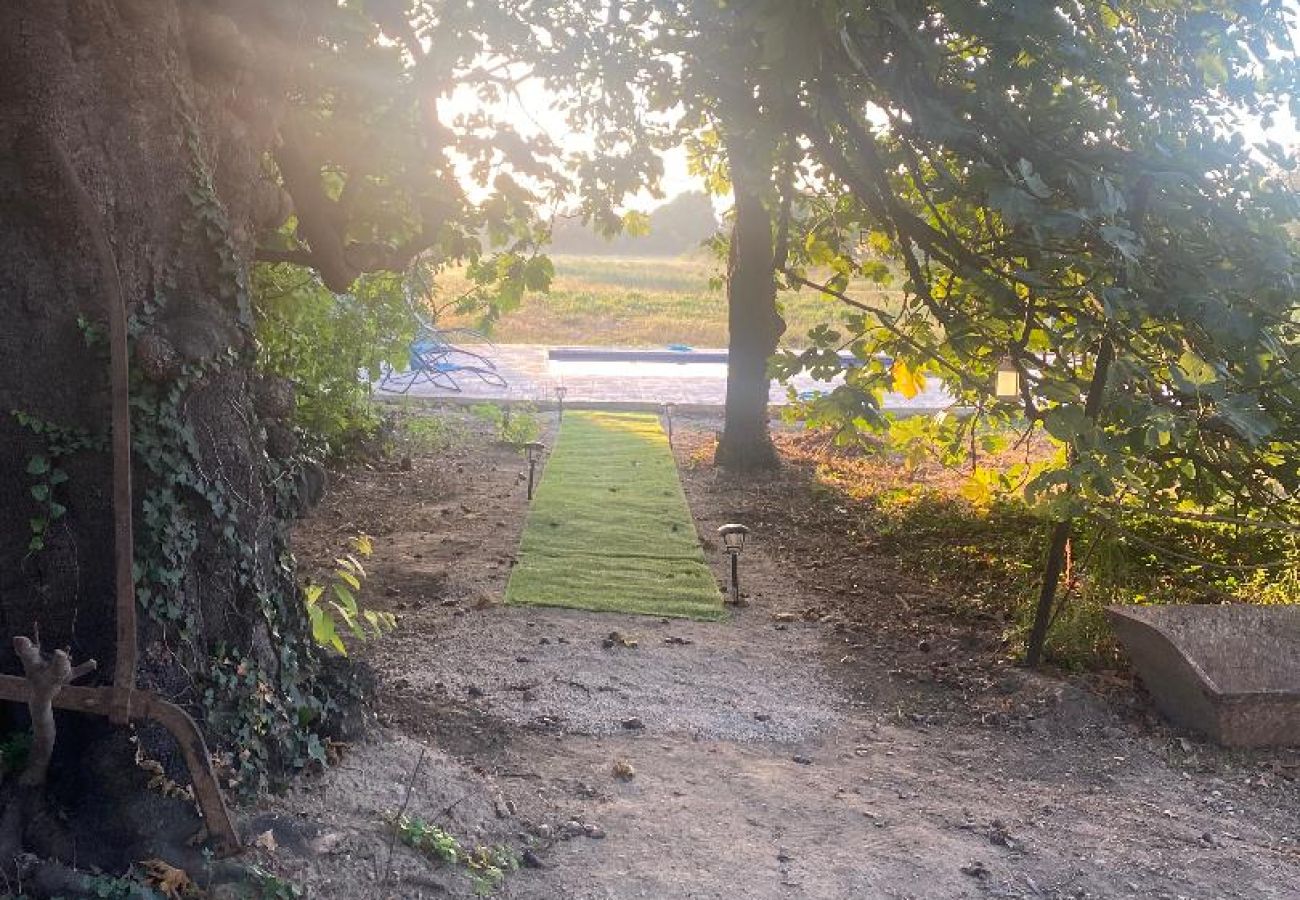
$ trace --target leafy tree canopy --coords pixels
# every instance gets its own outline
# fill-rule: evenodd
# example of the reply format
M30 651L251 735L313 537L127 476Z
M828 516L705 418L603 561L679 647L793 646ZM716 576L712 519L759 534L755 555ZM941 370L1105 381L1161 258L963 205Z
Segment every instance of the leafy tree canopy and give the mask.
M1023 417L1072 448L1068 457L1034 474L1030 489L1062 517L1091 502L1238 504L1283 515L1300 484L1296 321L1295 191L1287 184L1296 149L1245 140L1242 124L1299 112L1293 10L1282 2L922 2L648 2L619 5L628 20L647 22L636 54L673 65L674 79L647 93L659 111L678 110L676 125L693 146L696 169L720 191L737 164L763 169L778 218L777 275L791 286L824 290L843 299L851 314L816 333L817 348L779 360L778 371L845 372L846 385L811 405L810 418L854 430L878 424L881 393L940 376L960 401L999 421ZM992 402L993 372L1006 360L1021 373L1022 396L1012 405ZM861 277L898 289L903 298L889 305L845 293ZM844 371L834 350L850 347L864 364Z
M1294 13L1278 0L1035 3L896 0L888 3L630 0L601 5L511 2L460 9L373 1L341 4L295 90L295 111L274 160L298 212L263 255L311 262L332 288L372 265L481 256L485 242L511 254L537 247L536 203L567 193L578 197L581 214L609 231L620 226L614 207L631 190L657 184L655 149L687 140L698 172L715 191L725 191L737 165L763 174L778 222L776 268L782 281L839 295L852 314L816 333L818 347L780 362L779 370L839 371L836 347L850 347L865 364L846 371L846 385L811 406L811 419L857 429L878 423L881 392L941 376L960 400L992 418L1023 416L1073 448L1068 460L1037 475L1031 487L1066 515L1086 501L1241 503L1278 512L1300 486L1297 462L1295 282L1293 148L1247 143L1240 125L1297 112ZM497 100L526 77L545 79L590 147L567 153L474 114L446 124L436 113L456 89ZM992 373L1006 359L1021 372L1022 395L1015 405L991 402ZM891 306L844 292L863 276L902 291ZM465 164L492 188L487 200L471 204L455 174ZM506 279L522 273L522 259L490 270ZM362 132L394 135L383 142L361 139Z

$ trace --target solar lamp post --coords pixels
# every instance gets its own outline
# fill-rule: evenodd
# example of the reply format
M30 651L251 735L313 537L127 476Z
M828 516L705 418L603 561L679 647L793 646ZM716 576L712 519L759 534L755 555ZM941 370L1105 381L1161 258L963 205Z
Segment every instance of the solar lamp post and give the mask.
M546 448L544 443L533 441L525 444L524 449L529 468L527 491L527 498L530 502L533 498L536 466Z
M730 560L730 580L731 602L736 605L742 605L740 590L738 559L743 549L750 529L743 524L735 523L721 525L718 531Z
M554 391L557 399L558 419L562 424L564 413L564 403L567 392L567 387L561 384L555 386Z

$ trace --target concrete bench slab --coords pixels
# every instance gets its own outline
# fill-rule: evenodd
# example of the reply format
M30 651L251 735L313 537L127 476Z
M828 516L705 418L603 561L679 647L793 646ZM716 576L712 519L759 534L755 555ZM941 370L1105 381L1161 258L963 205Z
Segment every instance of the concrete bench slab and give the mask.
M1200 733L1225 746L1246 747L1275 746L1300 746L1300 607L1231 605L1227 606L1193 605L1185 606L1117 606L1106 609L1114 631L1162 713L1174 723Z

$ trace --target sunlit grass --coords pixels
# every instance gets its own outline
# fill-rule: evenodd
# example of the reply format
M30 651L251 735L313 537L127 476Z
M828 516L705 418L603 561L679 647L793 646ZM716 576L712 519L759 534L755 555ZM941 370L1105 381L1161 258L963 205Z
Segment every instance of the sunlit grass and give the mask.
M528 295L519 308L506 314L494 327L493 338L504 343L533 343L553 345L658 346L681 344L696 347L725 347L728 335L726 294L716 282L724 275L719 263L707 257L655 258L642 259L589 256L555 256L556 276L550 293ZM795 348L807 345L807 331L820 323L839 323L850 309L838 301L808 289L784 293L779 300L787 326L784 345ZM849 286L851 296L890 306L893 294L864 281ZM461 287L454 273L442 279L441 293L453 297ZM451 324L470 324L467 319Z

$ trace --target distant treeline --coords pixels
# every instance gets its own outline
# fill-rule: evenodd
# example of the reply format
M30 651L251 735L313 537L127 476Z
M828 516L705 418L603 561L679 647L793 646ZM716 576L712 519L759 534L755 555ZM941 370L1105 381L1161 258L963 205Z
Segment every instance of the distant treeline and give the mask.
M649 214L649 233L642 236L623 234L611 239L602 237L576 219L558 219L554 225L551 252L559 254L638 256L676 256L698 249L702 242L713 235L719 226L711 200L702 192L690 192L679 195Z

